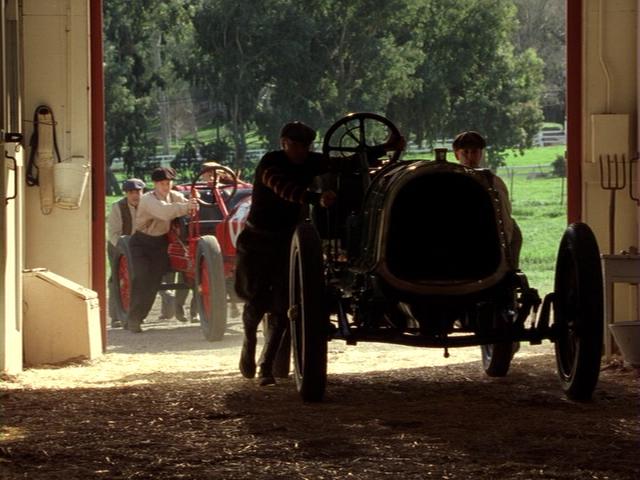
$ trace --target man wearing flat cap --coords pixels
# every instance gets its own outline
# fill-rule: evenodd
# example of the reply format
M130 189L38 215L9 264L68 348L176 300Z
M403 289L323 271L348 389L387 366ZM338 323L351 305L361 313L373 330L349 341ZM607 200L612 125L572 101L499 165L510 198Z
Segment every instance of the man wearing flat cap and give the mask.
M114 275L115 269L116 248L118 240L122 235L131 235L134 231L136 211L145 185L143 181L137 178L131 178L124 181L123 188L125 195L123 198L112 205L108 218L108 238L107 247L108 257L111 268L111 274L108 281L109 295L109 311L111 319L111 327L117 327L121 326L121 319L117 318L115 302L117 291L116 286L117 276Z
M131 331L136 333L141 332L141 323L149 312L153 304L164 274L169 270L168 243L167 234L173 219L189 214L197 208L197 198L187 199L180 193L172 190L173 183L176 173L173 168L165 167L158 167L152 173L151 178L154 183L154 189L141 197L137 212L135 224L135 232L132 236L129 244L131 251L134 275L132 284L131 303L127 328Z
M236 292L245 302L243 314L244 338L239 366L243 377L254 378L256 371L255 353L257 326L268 312L268 331L260 360L260 385L275 384L273 367L279 347L283 342L287 326L289 245L293 232L308 204L328 208L336 201L336 193L329 191L318 193L309 189L315 177L347 164L355 169L361 160L355 157L333 158L309 151L317 133L310 127L300 122L285 124L280 133L281 150L267 153L261 160L256 170L252 194L252 202L246 226L237 240ZM388 150L400 150L404 148L404 138L392 137L382 146L373 148L367 155L370 162L376 160Z
M516 268L519 266L519 258L523 239L521 231L518 225L512 215L512 207L507 188L503 180L498 176L486 169L486 174L496 190L501 200L502 216L504 220L505 232L513 261ZM459 133L455 138L452 145L456 159L463 165L470 168L477 169L483 166L486 142L480 133L471 130Z

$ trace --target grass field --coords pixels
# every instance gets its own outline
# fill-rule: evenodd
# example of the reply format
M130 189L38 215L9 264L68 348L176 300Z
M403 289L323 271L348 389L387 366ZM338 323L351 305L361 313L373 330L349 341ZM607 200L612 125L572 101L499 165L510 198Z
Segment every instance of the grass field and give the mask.
M558 146L539 147L525 150L523 154L516 150L508 151L506 161L507 166L534 165L544 165L552 163L559 156L563 156L566 149L566 147L562 145L556 145Z
M524 150L522 154L517 150L507 150L505 161L507 167L538 165L546 165L552 163L559 156L563 156L566 147L561 145L556 146L538 147ZM418 159L432 159L433 155L429 153L407 153L402 157L409 160ZM453 153L449 152L447 158L452 162L454 158Z
M520 262L521 269L527 276L532 287L539 289L542 294L553 290L555 259L561 237L567 225L566 216L566 186L562 178L528 178L524 176L515 176L512 183L506 178L504 179L511 191L513 216L520 226L523 234L523 245ZM565 146L551 146L526 149L523 155L513 151L507 158L507 166L544 165L552 162L560 155L564 155Z
M513 216L521 228L524 238L520 266L527 276L532 287L538 288L542 295L552 290L555 264L555 258L560 240L566 226L566 203L563 199L566 195L561 178L533 178L529 179L525 176L514 176L513 184L505 177L505 182L509 188L513 188L512 196ZM508 160L508 166L548 164L564 152L564 147L555 146L553 147L542 147L526 150L523 155L511 155ZM107 197L107 213L111 204L120 197Z
M552 291L555 263L555 258L561 237L566 227L566 204L560 201L561 185L561 178L532 179L528 180L524 177L517 177L514 181L514 188L517 193L513 201L513 216L518 223L523 233L523 245L520 264L522 271L526 273L532 287L537 288L544 293Z

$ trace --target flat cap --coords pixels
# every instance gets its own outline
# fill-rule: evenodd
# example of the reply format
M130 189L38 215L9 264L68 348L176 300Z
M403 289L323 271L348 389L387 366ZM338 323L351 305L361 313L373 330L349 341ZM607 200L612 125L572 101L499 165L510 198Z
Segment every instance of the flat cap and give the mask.
M169 167L158 167L153 170L150 178L154 181L172 180L176 178L176 172L173 168Z
M145 187L145 183L141 179L135 178L129 178L123 182L123 191L143 190Z
M474 131L465 131L458 134L455 138L453 142L453 149L455 150L467 148L477 148L482 149L486 148L486 141L478 132Z
M287 123L282 127L280 137L289 139L309 146L314 140L316 136L316 131L302 122L297 121L295 122Z

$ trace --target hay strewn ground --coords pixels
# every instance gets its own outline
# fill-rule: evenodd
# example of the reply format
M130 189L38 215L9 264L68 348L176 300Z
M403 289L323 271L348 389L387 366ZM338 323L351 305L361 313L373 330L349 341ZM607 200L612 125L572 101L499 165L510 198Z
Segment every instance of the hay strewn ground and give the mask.
M523 347L506 379L489 379L481 372L477 349L455 350L447 361L439 351L364 344L349 348L340 343L330 344L330 377L326 402L315 405L301 404L291 379L263 389L236 374L240 335L236 319L224 341L216 345L203 341L197 327L158 323L139 336L120 331L112 332L110 354L90 365L32 370L0 384L2 423L0 431L0 478L71 479L101 478L108 479L332 478L561 479L636 479L640 473L640 461L637 451L640 440L640 388L637 373L617 367L604 370L593 403L577 404L566 400L558 387L550 346Z

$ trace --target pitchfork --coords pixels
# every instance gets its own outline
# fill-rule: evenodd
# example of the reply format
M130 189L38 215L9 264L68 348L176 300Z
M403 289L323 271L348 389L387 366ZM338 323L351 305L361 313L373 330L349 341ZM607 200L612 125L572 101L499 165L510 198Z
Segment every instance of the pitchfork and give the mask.
M600 178L601 188L610 191L609 220L609 248L610 254L615 254L615 222L616 200L616 191L624 189L626 185L626 158L624 154L621 155L621 162L619 162L617 154L612 155L606 154L606 163L602 155L599 156ZM605 162L606 164L606 177L605 174Z

